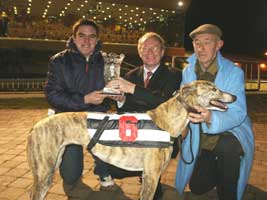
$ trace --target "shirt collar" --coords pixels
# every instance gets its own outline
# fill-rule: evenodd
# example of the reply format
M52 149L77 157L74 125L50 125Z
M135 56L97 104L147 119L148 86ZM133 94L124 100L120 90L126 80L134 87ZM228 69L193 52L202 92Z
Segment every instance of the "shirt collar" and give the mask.
M160 65L159 63L155 68L154 67L152 71L151 71L147 69L145 65L143 65L144 67L144 75L143 73L144 77L144 79L147 75L147 72L150 72L148 71L152 72L152 76L159 67Z

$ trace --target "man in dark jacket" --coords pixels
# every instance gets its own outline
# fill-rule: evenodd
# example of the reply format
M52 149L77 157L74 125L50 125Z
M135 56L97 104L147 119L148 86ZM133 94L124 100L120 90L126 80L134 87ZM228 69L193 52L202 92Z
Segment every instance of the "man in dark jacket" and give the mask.
M117 97L118 103L118 110L122 112L144 112L156 108L160 104L172 97L173 92L179 89L181 80L181 72L174 68L168 68L161 63L161 60L165 51L164 41L161 36L154 32L150 32L143 35L138 42L138 52L140 57L143 62L143 65L129 72L125 75L125 79L121 78L110 82L109 85L116 85L121 92L125 93L125 96ZM118 176L120 177L138 175L137 172L118 171L111 167L111 173L114 177ZM162 195L161 184L159 183L154 198L156 200L161 199ZM176 142L173 148L175 148L172 157L174 158L178 152L178 147Z
M73 34L67 43L67 49L55 55L50 59L46 85L45 88L45 95L50 105L55 109L56 113L60 112L83 111L93 111L104 112L108 110L108 106L104 101L106 95L100 93L104 86L104 77L103 73L104 69L104 62L100 50L100 43L98 38L99 34L99 27L92 21L83 19L76 22L73 27ZM67 146L62 158L62 162L60 166L60 174L63 179L64 188L67 194L66 188L74 188L74 187L82 175L83 167L83 150L82 146L74 144Z

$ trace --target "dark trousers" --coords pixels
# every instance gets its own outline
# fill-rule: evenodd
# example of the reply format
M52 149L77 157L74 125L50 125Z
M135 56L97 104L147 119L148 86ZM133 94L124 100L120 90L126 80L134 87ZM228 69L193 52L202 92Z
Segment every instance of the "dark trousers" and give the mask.
M83 169L83 150L82 146L73 144L66 146L65 152L64 153L62 157L62 161L60 167L60 174L65 184L71 185L77 182L82 175Z
M240 159L243 154L242 146L233 134L228 133L221 136L216 146L212 151L201 149L200 153L197 159L194 170L189 183L189 186L192 192L196 194L202 194L207 192L213 188L216 187L219 200L237 200L237 187L239 175L240 163Z

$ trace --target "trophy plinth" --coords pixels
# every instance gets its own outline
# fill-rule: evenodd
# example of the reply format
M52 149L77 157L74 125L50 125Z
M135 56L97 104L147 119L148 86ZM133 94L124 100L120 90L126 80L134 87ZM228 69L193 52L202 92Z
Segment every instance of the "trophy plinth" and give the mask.
M102 91L102 94L110 95L112 96L115 95L113 96L119 95L119 96L123 95L121 92L117 90L112 88L104 87Z

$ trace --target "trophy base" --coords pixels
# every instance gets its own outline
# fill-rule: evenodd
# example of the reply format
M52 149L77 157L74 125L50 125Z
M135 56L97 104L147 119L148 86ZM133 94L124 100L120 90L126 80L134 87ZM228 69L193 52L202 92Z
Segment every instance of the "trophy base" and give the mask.
M100 93L112 96L119 95L119 96L124 95L122 93L118 91L111 88L105 88L107 87L103 88L102 92Z

